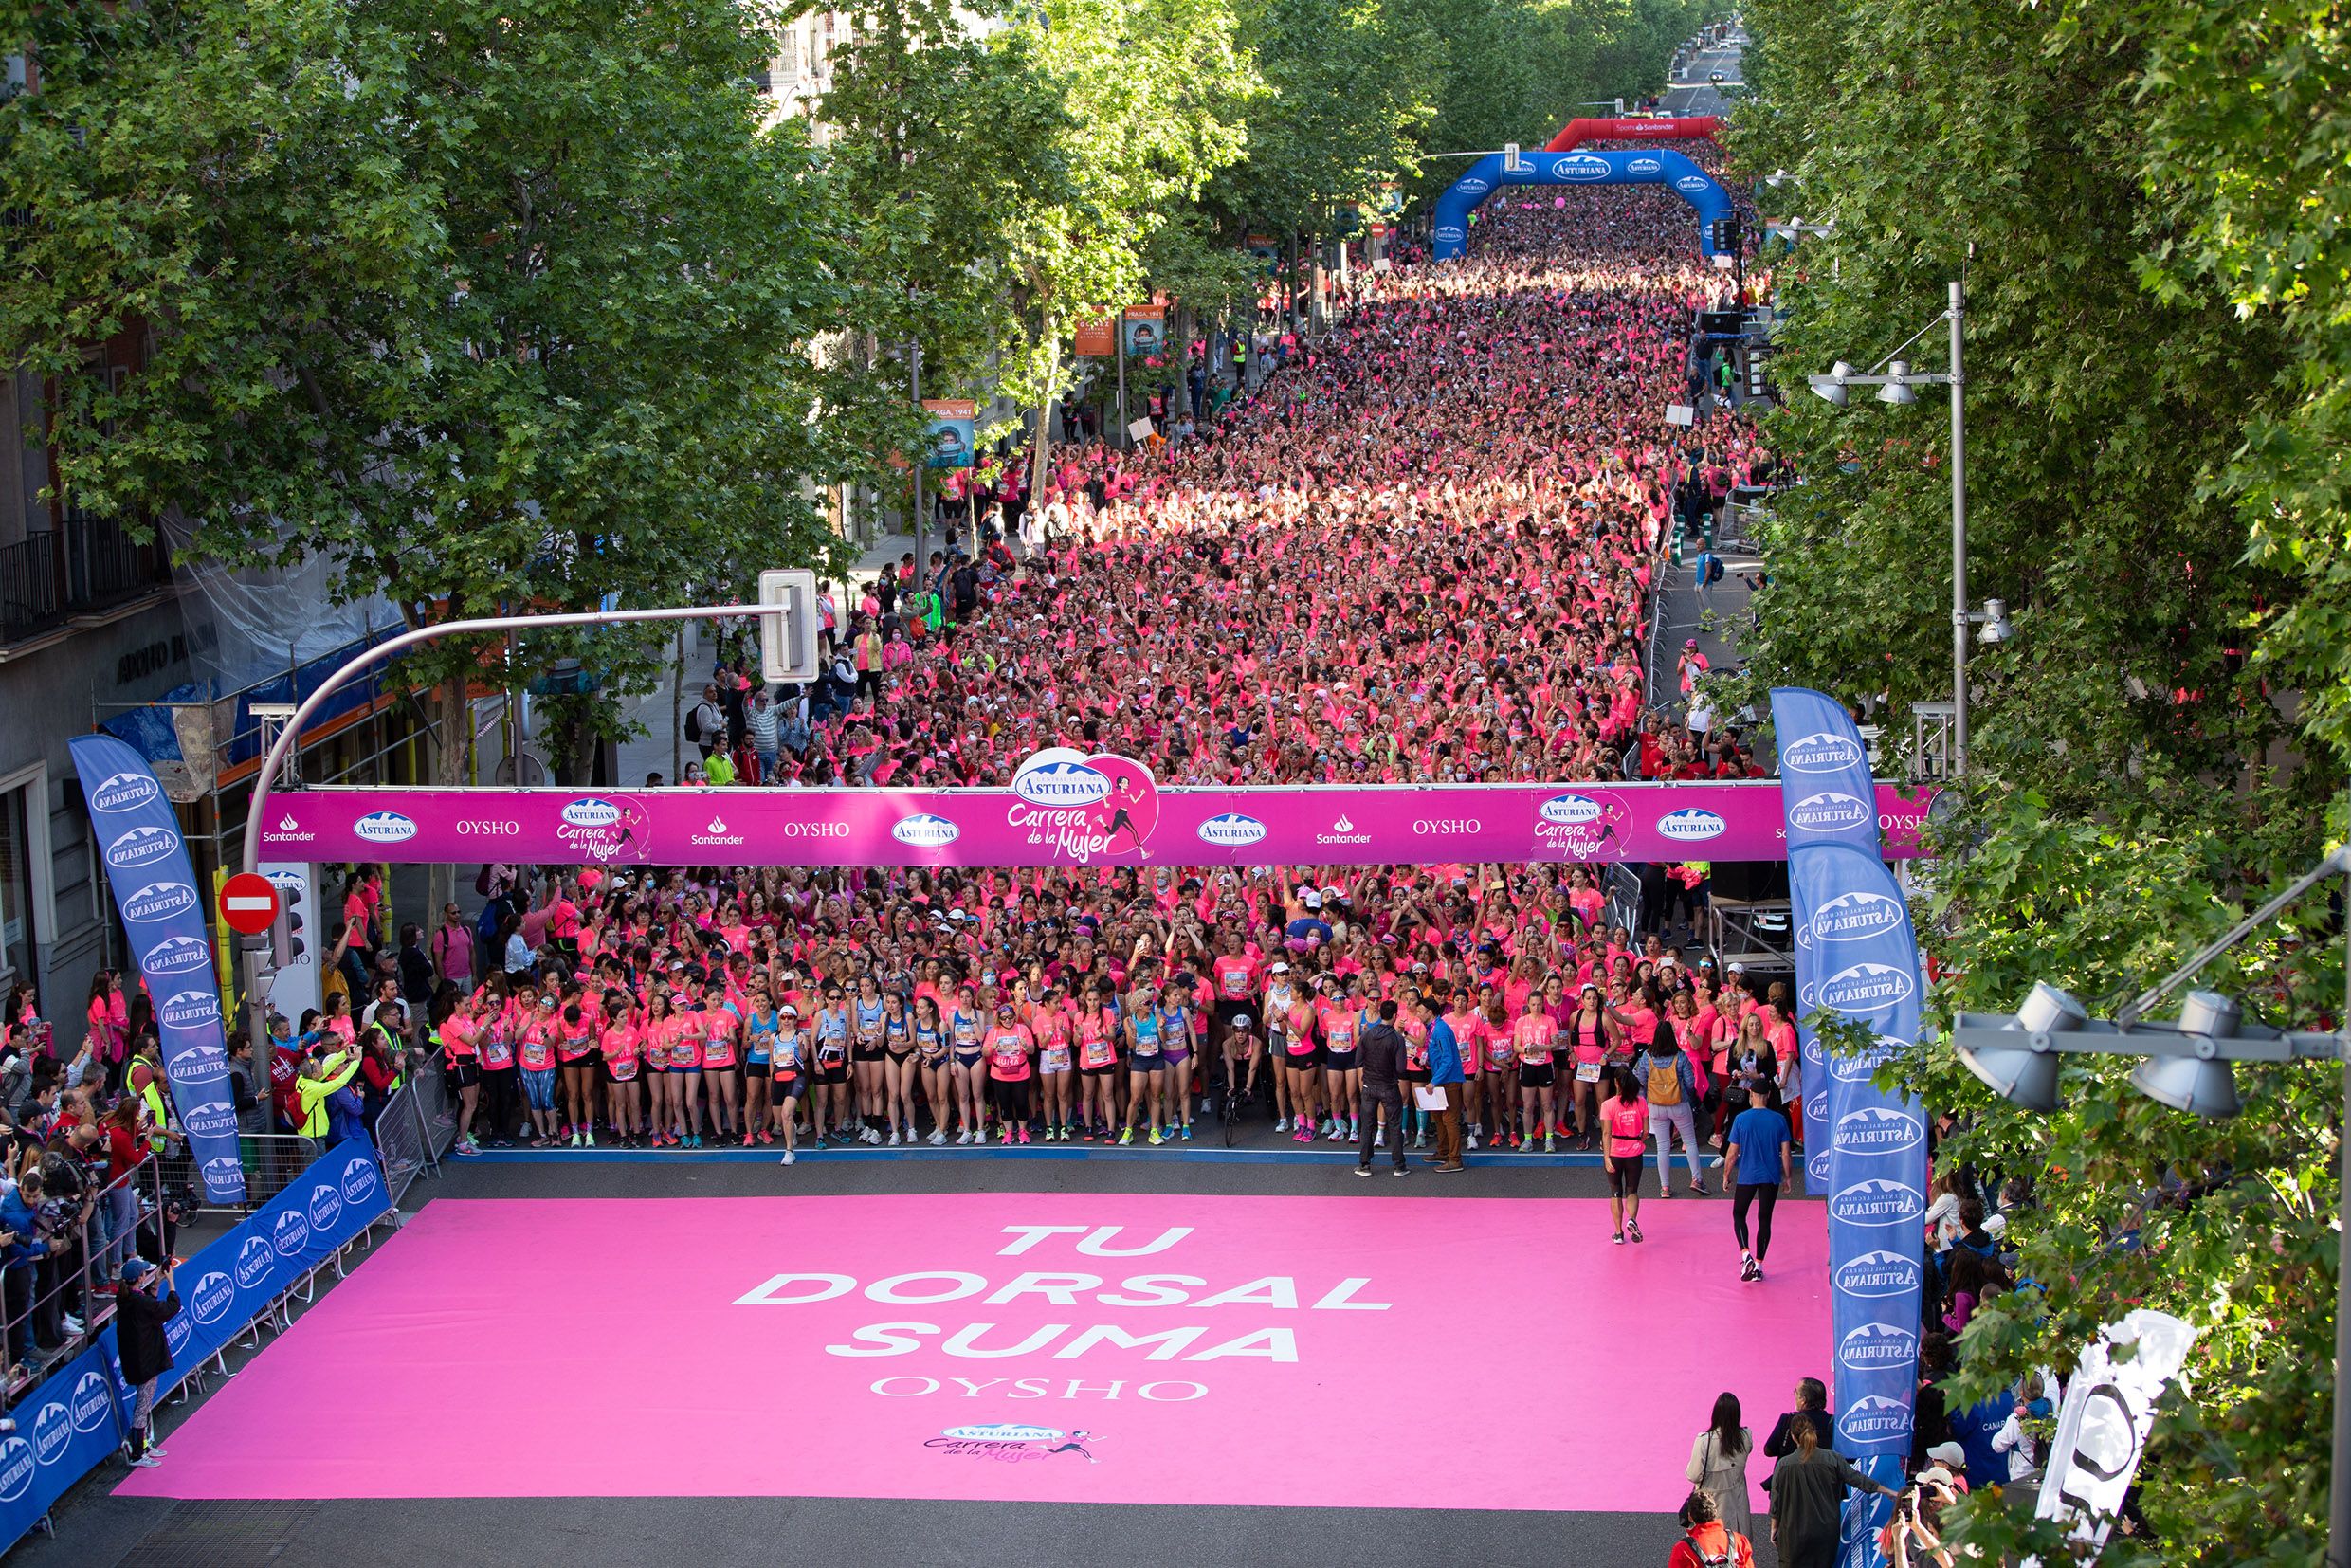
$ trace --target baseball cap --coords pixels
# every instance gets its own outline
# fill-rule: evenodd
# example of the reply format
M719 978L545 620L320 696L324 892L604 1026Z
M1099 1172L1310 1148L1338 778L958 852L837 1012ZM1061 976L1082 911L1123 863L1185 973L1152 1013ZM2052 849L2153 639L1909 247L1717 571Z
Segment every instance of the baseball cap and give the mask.
M1947 1441L1928 1449L1926 1456L1931 1460L1962 1470L1967 1463L1966 1451L1960 1444L1955 1441Z
M146 1258L134 1255L123 1264L119 1274L122 1283L135 1285L155 1271L156 1266Z

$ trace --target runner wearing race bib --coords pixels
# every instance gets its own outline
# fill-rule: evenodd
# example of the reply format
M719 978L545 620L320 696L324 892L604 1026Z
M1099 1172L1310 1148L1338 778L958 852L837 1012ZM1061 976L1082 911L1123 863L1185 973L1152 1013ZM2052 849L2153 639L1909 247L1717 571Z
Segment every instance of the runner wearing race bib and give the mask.
M1161 1121L1163 1106L1162 1080L1166 1067L1161 1032L1158 988L1147 982L1128 995L1126 1009L1129 1059L1129 1106L1119 1142L1122 1145L1131 1144L1139 1119L1147 1124L1150 1144L1164 1142Z
M999 1118L999 1141L1028 1143L1032 1062L1038 1047L1030 1030L1017 1021L1013 1004L1007 1000L998 1006L995 1024L985 1035L983 1044Z

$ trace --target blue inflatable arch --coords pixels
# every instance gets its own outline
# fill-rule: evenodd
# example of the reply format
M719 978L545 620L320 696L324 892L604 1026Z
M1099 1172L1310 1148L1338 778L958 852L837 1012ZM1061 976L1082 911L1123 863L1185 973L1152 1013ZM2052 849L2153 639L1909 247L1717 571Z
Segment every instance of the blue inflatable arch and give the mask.
M1471 212L1499 187L1510 185L1542 186L1629 184L1667 185L1693 208L1698 218L1701 249L1709 257L1714 253L1711 222L1734 215L1729 193L1686 155L1668 149L1627 151L1522 154L1517 169L1505 170L1501 154L1485 155L1437 199L1433 221L1434 259L1442 262L1459 258L1465 249Z

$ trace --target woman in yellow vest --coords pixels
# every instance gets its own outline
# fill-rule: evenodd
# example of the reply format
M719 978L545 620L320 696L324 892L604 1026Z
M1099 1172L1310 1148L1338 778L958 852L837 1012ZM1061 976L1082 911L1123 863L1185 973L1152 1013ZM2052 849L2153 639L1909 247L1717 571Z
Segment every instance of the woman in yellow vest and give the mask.
M358 1053L345 1049L321 1057L314 1057L303 1065L298 1086L301 1135L322 1140L331 1129L326 1104L328 1098L347 1085L359 1069Z

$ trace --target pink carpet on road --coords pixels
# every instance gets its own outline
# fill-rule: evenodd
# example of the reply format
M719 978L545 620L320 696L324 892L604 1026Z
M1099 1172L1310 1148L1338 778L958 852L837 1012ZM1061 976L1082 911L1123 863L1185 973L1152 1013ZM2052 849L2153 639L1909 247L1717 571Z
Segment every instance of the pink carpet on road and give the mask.
M1690 1443L1725 1386L1740 1395L1752 1427L1768 1426L1797 1377L1827 1373L1826 1233L1816 1206L1783 1207L1767 1282L1742 1285L1723 1200L1646 1204L1647 1242L1613 1246L1603 1201L1353 1198L1007 1194L625 1200L434 1201L169 1435L170 1458L118 1487L130 1496L249 1499L742 1495L1655 1512L1679 1505Z

